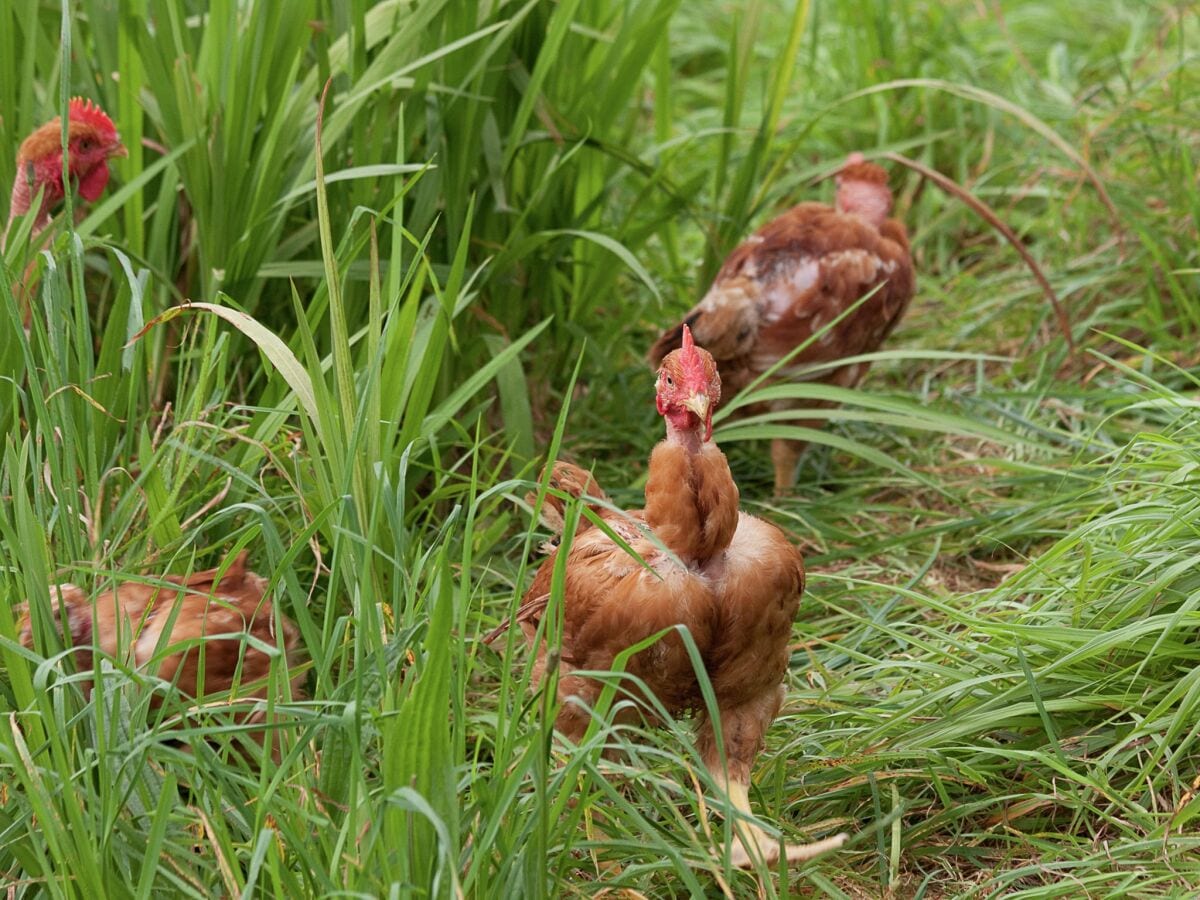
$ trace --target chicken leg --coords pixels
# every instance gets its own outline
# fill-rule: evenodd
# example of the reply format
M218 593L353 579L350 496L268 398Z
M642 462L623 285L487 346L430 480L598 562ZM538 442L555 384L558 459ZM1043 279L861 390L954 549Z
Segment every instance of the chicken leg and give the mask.
M808 445L808 441L783 438L774 438L770 448L775 480L774 491L777 498L789 493L796 485L798 461ZM827 420L820 418L791 421L786 424L818 431L824 428ZM807 401L804 408L812 410L833 409L838 405L827 401ZM838 375L829 379L831 383L841 386L845 384L853 385L855 381L842 378L840 373L850 371L856 367L850 366L840 368ZM795 411L787 403L772 405L772 412Z
M771 443L771 456L774 468L775 497L786 495L796 482L796 469L799 458L806 445L805 442L779 438L774 438Z
M768 867L778 862L780 846L778 841L769 837L762 829L750 821L743 821L740 815L734 823L734 834L730 849L730 858L733 865L743 869L752 869L759 860ZM784 844L784 856L789 864L806 861L827 851L840 848L848 838L844 832L831 837L805 844ZM711 774L728 800L732 809L749 818L752 814L749 800L747 783L726 778L723 772L710 770Z
M753 822L748 792L752 764L761 747L763 734L777 715L783 699L783 686L779 686L740 706L720 710L725 762L723 766L712 723L705 715L699 722L698 744L702 759L720 793L728 800L730 809L735 816L730 854L732 865L745 869L753 868L759 861L769 866L779 861L780 845ZM829 838L806 844L784 846L784 855L788 863L803 862L829 850L840 848L848 838L842 833Z

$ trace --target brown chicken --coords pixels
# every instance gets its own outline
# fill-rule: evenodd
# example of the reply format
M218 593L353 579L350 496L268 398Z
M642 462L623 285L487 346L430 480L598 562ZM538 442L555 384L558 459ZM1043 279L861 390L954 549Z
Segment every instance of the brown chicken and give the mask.
M749 816L748 786L752 764L781 705L791 631L805 579L801 555L777 527L739 511L739 494L722 451L711 442L712 412L720 398L721 382L712 355L694 346L689 329L682 328L682 348L667 355L658 371L656 408L665 419L667 436L652 452L643 511L622 514L604 508L601 519L642 558L634 558L599 527L579 531L568 549L559 668L557 729L576 742L584 735L602 684L576 671L610 669L617 653L663 630L686 626L701 653L718 703L723 746L718 745L684 641L675 630L630 659L627 672L641 679L670 713L697 711L697 739L702 759L737 811ZM556 554L540 566L516 616L529 643L537 646L533 679L539 684L547 672L547 635L538 643L537 630L548 604ZM738 820L730 858L740 867L777 860L780 846L750 821ZM788 861L799 861L842 844L844 834L811 844L785 847ZM654 717L645 707L640 714L650 722Z
M37 236L49 223L53 209L64 199L63 164L61 140L61 119L57 117L31 133L22 143L16 157L16 175L11 194L8 220L0 245L2 250L15 220L28 213L40 190L43 196L33 224L33 236ZM77 97L68 104L68 159L71 181L84 201L94 202L101 196L110 178L109 158L127 155L112 121L99 107L90 101Z
M212 569L186 577L167 576L157 585L128 581L91 599L87 591L72 584L57 585L50 600L60 623L64 608L78 671L93 670L92 654L99 653L143 670L166 682L172 682L181 694L197 699L215 695L243 699L262 699L268 697L271 659L250 640L277 646L276 627L282 629L282 643L290 658L300 639L295 625L282 615L275 617L264 579L246 568L246 552L242 552L224 570ZM26 610L18 621L20 641L27 647L33 647L32 623ZM240 719L246 723L261 723L265 716L258 711ZM303 676L291 677L293 695L299 695ZM254 738L263 744L263 735L254 733Z
M740 391L807 340L820 334L775 374L773 380L813 380L848 388L855 386L870 367L863 362L811 371L806 368L877 350L899 321L913 295L915 282L906 228L890 216L893 201L884 170L854 153L838 173L836 207L813 202L801 203L760 228L729 255L704 298L675 326L659 337L647 355L654 366L678 343L683 325L691 326L697 343L717 359L728 394ZM771 442L777 493L794 485L796 464L804 442L782 439ZM832 404L780 400L739 408L739 414L756 414L798 407L821 408ZM873 291L855 311L822 333L821 329ZM812 428L820 422L803 422Z
M7 249L9 237L18 219L28 213L40 194L41 199L30 231L30 244L35 251L48 242L51 235L47 230L53 210L64 200L63 157L61 138L61 117L57 117L33 131L21 144L16 157L16 175L11 193L8 220L0 239L0 254ZM127 153L110 118L92 102L76 96L68 104L68 162L71 183L82 200L94 202L101 196L110 178L108 160ZM31 302L35 281L36 259L31 259L13 289L24 323L28 327L32 311Z

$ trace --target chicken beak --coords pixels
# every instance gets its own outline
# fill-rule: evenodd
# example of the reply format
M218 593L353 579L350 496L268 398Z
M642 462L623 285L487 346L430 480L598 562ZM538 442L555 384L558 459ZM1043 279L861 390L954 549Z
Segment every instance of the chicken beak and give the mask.
M118 140L111 145L108 151L108 157L128 157L128 149Z
M710 401L707 394L699 391L691 394L681 402L683 406L697 415L700 420L704 422L708 422Z

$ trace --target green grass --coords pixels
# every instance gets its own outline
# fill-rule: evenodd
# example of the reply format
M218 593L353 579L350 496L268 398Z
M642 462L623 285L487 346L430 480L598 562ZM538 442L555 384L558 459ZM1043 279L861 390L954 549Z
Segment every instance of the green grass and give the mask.
M626 888L648 896L1151 897L1200 891L1200 524L1198 422L1200 70L1194 5L1039 2L448 3L13 0L0 11L0 184L11 184L17 142L79 92L109 109L130 149L105 198L40 256L10 245L0 283L0 879L14 896L573 896ZM811 580L797 624L787 703L755 770L754 807L793 841L847 829L850 847L790 872L733 872L707 850L727 826L705 812L687 721L643 736L601 726L576 750L553 744L547 698L529 693L522 647L478 640L511 610L531 574L540 537L524 496L548 450L591 464L619 503L634 503L659 428L642 354L659 328L691 304L736 240L789 203L831 194L824 176L851 150L899 152L947 174L993 208L1022 240L1068 308L1079 353L1070 355L1051 308L1014 249L961 202L897 167L892 182L914 238L920 293L859 394L835 411L802 462L796 494L773 501L765 437L788 422L722 422L718 430L748 507L786 527L805 552ZM278 768L249 760L234 709L149 708L145 676L113 660L86 702L68 658L56 650L46 598L56 578L102 590L114 576L207 569L243 546L304 638L307 694L277 704L294 739ZM32 597L41 653L17 645L10 607ZM12 291L33 261L39 274L29 335ZM184 298L201 305L134 335ZM610 741L630 749L619 765L600 757Z

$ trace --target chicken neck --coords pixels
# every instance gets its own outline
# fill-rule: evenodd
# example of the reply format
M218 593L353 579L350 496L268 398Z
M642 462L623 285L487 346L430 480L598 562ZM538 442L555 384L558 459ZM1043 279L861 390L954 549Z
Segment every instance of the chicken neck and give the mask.
M737 527L739 495L724 455L714 443L702 441L698 431L678 433L668 420L668 437L657 446L652 453L646 491L645 521L667 548L686 564L703 566L720 557L729 546Z
M698 421L695 416L685 410L682 417L683 423L673 421L674 416L668 415L664 417L666 425L666 442L680 447L693 457L699 453L704 442L701 433L702 424L699 428L693 422Z

